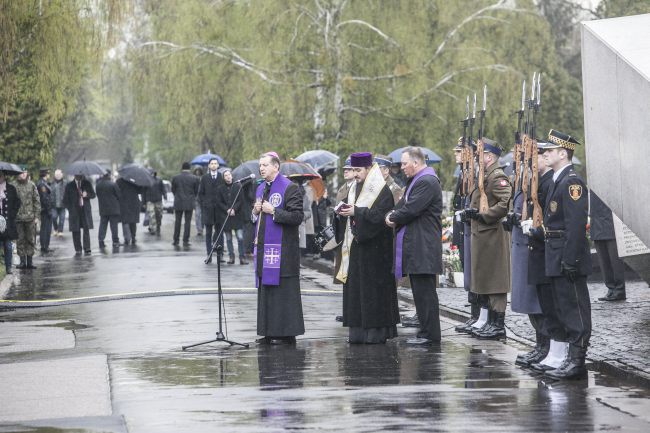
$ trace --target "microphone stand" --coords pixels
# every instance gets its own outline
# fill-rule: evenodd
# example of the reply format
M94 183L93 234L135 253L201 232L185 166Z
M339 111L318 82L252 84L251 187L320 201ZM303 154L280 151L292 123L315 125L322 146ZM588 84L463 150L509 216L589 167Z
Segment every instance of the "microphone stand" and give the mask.
M217 263L218 302L218 308L219 328L214 339L193 344L181 347L183 351L189 348L216 342L222 342L227 343L231 346L236 345L242 346L248 348L250 344L236 342L226 339L226 338L223 332L222 321L222 314L223 302L221 278L221 261L218 256ZM219 244L219 240L230 217L230 213L228 211L226 217L223 223L207 257L203 262L207 264L210 263L215 250L220 251L224 248ZM240 182L240 187L229 209L233 209L234 206L243 188L243 182Z

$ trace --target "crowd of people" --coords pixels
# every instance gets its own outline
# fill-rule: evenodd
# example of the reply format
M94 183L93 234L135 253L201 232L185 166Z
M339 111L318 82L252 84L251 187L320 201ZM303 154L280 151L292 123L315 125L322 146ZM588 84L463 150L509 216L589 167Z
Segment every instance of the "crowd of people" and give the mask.
M317 199L310 184L280 174L280 159L274 151L263 154L258 162L262 183L234 181L231 169L219 169L219 161L213 157L199 177L186 161L171 182L175 218L172 244L178 248L182 237L183 246L189 246L193 212L198 215L208 257L223 261L225 238L229 264L247 264L247 257L253 257L258 296L257 329L260 344L291 344L305 332L300 292L300 251L315 252L314 236L330 225L336 246L334 283L343 284L343 311L339 319L348 330L350 344L381 344L397 335L397 324L419 327L415 338L406 339L407 344L427 345L441 341L436 277L443 273L442 242L443 195L439 178L419 147L405 148L399 166L387 156L360 152L351 154L343 166L343 183L331 201L326 191ZM527 314L536 333L536 347L517 358L516 363L559 379L582 377L586 372L584 364L591 333L591 311L586 279L591 271L590 246L587 236L590 191L571 163L578 140L552 129L546 142L538 142L537 166L539 183L535 197L528 197L498 162L504 148L488 138L481 139L482 155L473 147L474 163L481 167L482 182L462 195L460 177L453 202L455 213L453 242L460 248L472 318L455 330L485 341L506 338L505 317L509 292L513 312ZM101 249L109 227L114 248L135 243L142 199L146 204L149 234L160 236L164 185L154 172L154 184L144 189L121 177L114 182L109 171L97 181L96 187L80 173L67 183L58 169L51 183L49 169L41 169L39 181L33 184L26 169L18 175L14 186L0 171L0 235L7 272L11 274L12 240L16 240L21 269L32 270L38 228L41 252L48 254L50 236L62 236L66 215L76 254L90 254L90 230L93 224L90 199L98 198L100 221L98 238ZM609 292L601 300L616 301L625 299L624 267L617 254L611 212L595 194L591 195L592 233ZM397 285L408 276L417 315L400 319L397 301ZM531 214L535 198L543 207L543 222L537 227L521 216ZM462 138L455 149L458 162L466 144ZM121 222L123 240L121 244L117 227Z

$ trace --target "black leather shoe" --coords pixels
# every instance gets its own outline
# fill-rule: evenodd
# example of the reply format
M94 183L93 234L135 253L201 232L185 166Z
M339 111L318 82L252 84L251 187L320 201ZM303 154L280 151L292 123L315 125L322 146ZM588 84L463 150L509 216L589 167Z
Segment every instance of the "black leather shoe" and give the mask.
M615 293L611 292L613 293L609 293L604 297L598 298L598 300L603 301L619 301L626 300L626 296L625 293Z
M179 241L173 241L172 244L174 246L179 246Z
M270 344L270 338L268 337L262 337L257 339L254 341L258 344L264 344L262 345Z
M104 242L102 241L99 242L99 247L100 249L104 249L106 246Z
M231 264L231 265L235 263L235 259L234 258L230 258L227 262L227 264Z
M337 315L335 319L338 322L343 322L343 316L341 315Z
M543 372L551 370L555 369L554 368L545 364L542 364L538 362L539 363L532 363L528 366L533 370L539 372Z
M13 272L11 268L7 268L6 270L6 274L8 275L13 274Z
M570 344L568 357L565 361L559 368L547 371L543 374L547 377L559 380L574 380L585 379L587 376L587 370L585 364L586 349L572 344Z
M112 248L118 248L120 247L120 243L118 242L113 242L112 246L114 247Z
M246 259L240 258L240 265L247 265L249 264L248 261L244 260Z

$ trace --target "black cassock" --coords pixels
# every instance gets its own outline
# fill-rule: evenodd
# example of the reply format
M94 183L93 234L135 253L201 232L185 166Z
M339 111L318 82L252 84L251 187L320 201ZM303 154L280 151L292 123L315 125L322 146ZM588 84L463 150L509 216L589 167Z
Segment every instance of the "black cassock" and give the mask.
M298 228L303 218L302 196L296 184L291 183L285 190L283 208L276 208L275 212L274 221L282 226L282 247L280 269L280 284L276 286L266 286L259 282L258 295L257 326L257 334L266 337L290 337L304 334L304 325L299 278L300 259L299 248ZM265 217L260 223L257 240L258 244L257 276L261 279L262 271L263 248L265 232ZM264 199L268 201L269 192L265 190ZM267 215L261 212L260 217Z
M393 196L389 188L385 185L371 208L355 207L355 215L351 217L353 240L351 246L347 281L343 288L343 326L350 327L350 343L380 343L397 335L396 326L399 321L399 313L397 301L396 284L392 271L393 265L393 230L385 225L385 216L394 206ZM336 224L345 225L346 218L338 216ZM358 195L361 189L360 183L356 189Z

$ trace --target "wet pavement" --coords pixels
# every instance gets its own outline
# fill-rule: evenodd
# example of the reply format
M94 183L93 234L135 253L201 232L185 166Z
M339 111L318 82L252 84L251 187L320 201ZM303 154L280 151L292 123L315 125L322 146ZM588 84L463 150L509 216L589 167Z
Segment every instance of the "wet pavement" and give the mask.
M347 345L346 332L333 318L341 311L341 297L326 275L304 268L302 282L306 333L295 346L252 346L246 350L217 343L182 351L180 346L213 338L217 329L217 296L201 293L188 296L156 296L48 307L0 311L0 431L63 432L192 432L225 431L249 432L297 430L310 431L508 431L517 432L650 431L650 391L603 373L590 371L588 380L568 383L550 382L514 366L513 359L523 347L515 343L481 342L453 333L454 321L443 319L443 344L430 347L409 347L404 342L415 330L399 328L400 336L385 345ZM162 241L143 233L136 246L102 254L93 245L93 255L73 258L70 236L52 243L57 250L52 256L37 260L38 269L30 274L19 272L6 297L17 300L52 299L187 288L215 288L217 266L202 264L204 248L199 237L188 250L172 248L170 239L171 217L165 215ZM256 298L252 289L251 266L223 265L228 338L248 343L255 341Z

